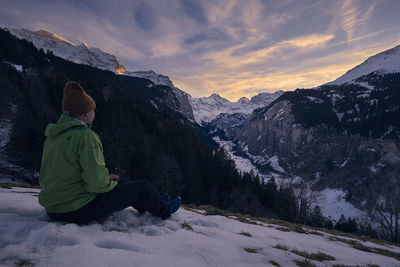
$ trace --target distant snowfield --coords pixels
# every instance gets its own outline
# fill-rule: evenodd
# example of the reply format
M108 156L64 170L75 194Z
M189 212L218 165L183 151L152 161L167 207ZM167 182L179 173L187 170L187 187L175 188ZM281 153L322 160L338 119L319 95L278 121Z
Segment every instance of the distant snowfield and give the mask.
M36 197L38 189L13 188L0 190L0 266L12 266L23 261L39 266L138 266L188 266L192 267L203 266L273 266L271 262L277 263L281 266L296 266L294 260L304 261L303 257L297 255L290 251L294 249L311 253L321 252L333 256L335 260L321 262L313 260L310 261L318 266L333 266L334 264L359 265L377 264L381 266L400 266L400 262L394 258L357 250L342 242L329 240L330 234L318 232L322 235L304 234L277 230L280 226L255 221L258 225L244 223L222 216L206 216L189 210L181 209L168 220L163 221L147 213L141 216L132 207L115 213L102 224L94 222L84 226L50 221L43 209L39 205ZM374 243L358 241L365 246L390 250L400 254L400 247L378 245ZM289 251L273 248L277 245L289 247Z
M323 197L320 204L321 209L324 216L332 219L337 222L342 214L347 218L350 217L354 218L358 218L363 217L366 213L356 208L350 203L345 201L346 193L340 190L336 189L326 189L321 192Z

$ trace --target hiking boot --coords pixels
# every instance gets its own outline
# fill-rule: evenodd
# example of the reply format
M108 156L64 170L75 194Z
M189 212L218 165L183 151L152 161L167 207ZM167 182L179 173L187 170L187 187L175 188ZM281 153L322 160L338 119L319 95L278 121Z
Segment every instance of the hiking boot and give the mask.
M169 197L168 193L165 193L161 196L163 200L167 203L169 202Z
M180 207L181 203L181 199L178 195L177 197L173 198L169 204L168 203L170 214L171 214L175 213Z

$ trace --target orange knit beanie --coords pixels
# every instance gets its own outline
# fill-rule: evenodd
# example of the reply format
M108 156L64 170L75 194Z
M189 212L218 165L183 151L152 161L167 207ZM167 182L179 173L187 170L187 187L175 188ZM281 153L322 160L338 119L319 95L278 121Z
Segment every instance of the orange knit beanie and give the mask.
M85 114L95 109L96 107L95 101L85 92L81 85L73 81L68 81L64 88L64 96L62 102L62 108L63 112L67 112L71 116L75 117L80 115Z

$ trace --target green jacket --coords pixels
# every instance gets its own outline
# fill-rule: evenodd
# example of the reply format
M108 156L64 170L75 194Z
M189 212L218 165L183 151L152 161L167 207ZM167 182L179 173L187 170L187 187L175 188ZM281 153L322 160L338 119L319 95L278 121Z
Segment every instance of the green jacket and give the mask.
M41 190L39 194L39 202L49 213L63 213L76 210L93 200L98 193L108 192L116 186L117 182L109 179L109 173L104 161L102 144L98 135L87 126L64 114L62 114L56 124L49 124L46 129L45 133L46 139L44 146L39 179Z

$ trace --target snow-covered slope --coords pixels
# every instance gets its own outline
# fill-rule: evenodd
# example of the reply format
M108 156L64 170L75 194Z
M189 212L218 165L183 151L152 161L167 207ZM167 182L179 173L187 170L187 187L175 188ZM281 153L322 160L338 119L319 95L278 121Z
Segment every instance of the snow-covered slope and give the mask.
M94 47L90 47L84 42L79 45L76 45L62 37L50 32L44 30L32 31L25 29L18 29L4 28L19 39L25 39L33 43L38 48L42 48L44 51L51 50L55 55L70 61L80 64L84 64L98 68L112 71L119 74L123 74L129 76L143 78L151 80L155 85L164 85L174 87L168 76L160 75L151 70L147 71L127 71L114 55L106 53L99 49Z
M54 222L50 220L37 202L37 189L14 187L10 189L0 188L0 265L5 266L132 266L192 266L297 266L295 261L306 263L305 258L314 253L325 257L319 261L309 259L307 266L314 264L318 266L361 266L369 266L373 264L381 266L399 266L400 247L381 245L367 241L363 241L313 230L303 227L302 231L282 225L274 224L270 221L262 221L249 218L240 218L247 223L238 221L237 216L206 215L205 211L200 209L181 209L168 220L163 221L148 214L140 215L132 207L116 213L101 223L96 222L86 225ZM392 257L383 255L382 251L392 251ZM363 247L375 253L362 251Z
M113 71L121 74L126 71L124 66L119 62L115 56L104 52L99 49L94 47L90 47L84 42L79 45L76 45L65 39L53 33L44 30L32 31L25 29L16 29L4 28L19 39L25 39L33 43L36 47L41 48L45 51L49 50L52 51L55 55L65 59L79 64L83 64L102 69Z
M125 75L135 77L142 78L150 80L155 84L158 85L163 85L171 87L174 87L173 83L171 81L168 77L164 75L158 74L151 70L147 71L128 71L123 74Z
M210 122L218 116L219 114L224 113L230 114L237 113L250 114L257 108L267 106L284 93L283 91L279 91L274 93L261 93L255 96L250 100L244 97L240 98L237 102L232 102L214 93L208 97L194 98L189 98L192 107L196 122L197 122L201 125Z
M373 56L369 58L361 64L350 70L347 73L335 80L324 85L338 85L355 82L356 79L374 72L378 74L387 73L393 73L400 72L400 45L393 48L380 53Z

